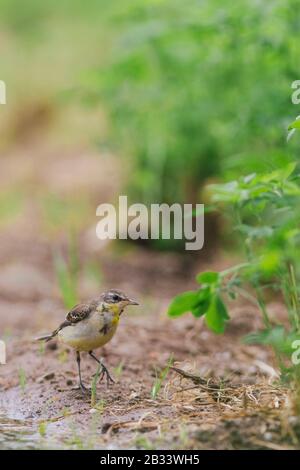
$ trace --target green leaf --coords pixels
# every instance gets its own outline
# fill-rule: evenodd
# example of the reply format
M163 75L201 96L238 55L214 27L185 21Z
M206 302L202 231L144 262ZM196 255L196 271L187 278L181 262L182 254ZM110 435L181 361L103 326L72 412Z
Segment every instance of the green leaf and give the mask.
M193 315L197 318L198 318L206 313L209 307L211 299L211 290L209 286L205 286L198 291L198 301L196 306L191 311Z
M181 315L186 312L192 311L197 305L199 301L199 292L197 291L187 291L175 297L171 303L168 309L168 315L172 317L176 317Z
M191 312L195 318L198 318L202 316L206 313L209 306L209 302L208 300L205 304L201 305L198 306L192 309Z
M194 316L194 317L198 318L206 313L209 307L210 303L210 297L208 297L202 301L194 308L191 311Z
M215 294L211 302L205 318L207 326L215 333L223 333L225 329L226 322L229 318L226 308L220 296Z
M248 184L248 183L252 182L257 175L255 174L257 173L251 173L253 174L246 175L243 179L244 183Z
M282 182L289 178L294 171L296 167L296 162L291 162L286 165L273 171L260 176L260 180L261 182L268 183L272 181L280 181Z
M300 121L299 119L294 121L288 126L288 130L296 129L300 129Z
M210 271L206 271L208 272L205 272L198 274L196 278L197 282L201 283L202 284L214 284L218 282L220 276L218 272Z

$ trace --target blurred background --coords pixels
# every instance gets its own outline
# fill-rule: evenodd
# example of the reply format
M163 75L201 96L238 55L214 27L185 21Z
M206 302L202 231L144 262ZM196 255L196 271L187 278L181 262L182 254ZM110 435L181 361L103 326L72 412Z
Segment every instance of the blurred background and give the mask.
M297 113L291 102L291 84L297 77L297 41L300 19L295 13L296 1L273 0L269 2L244 0L239 3L189 0L184 5L178 0L125 0L118 4L104 0L78 1L0 0L0 77L7 85L7 104L0 108L0 149L1 153L0 218L1 229L0 260L0 289L5 307L17 297L28 301L53 297L53 280L67 284L70 305L78 294L77 283L86 295L94 292L100 285L124 283L131 289L160 294L162 283L167 283L173 293L178 291L174 277L187 284L201 264L216 262L216 253L236 250L234 240L226 234L226 220L219 220L213 212L206 217L206 242L204 250L192 260L174 240L149 242L147 248L137 244L105 244L95 238L96 208L102 202L117 202L119 194L128 194L131 202L208 203L205 187L211 182L226 181L254 171L268 171L288 164L297 142L286 145L286 127Z

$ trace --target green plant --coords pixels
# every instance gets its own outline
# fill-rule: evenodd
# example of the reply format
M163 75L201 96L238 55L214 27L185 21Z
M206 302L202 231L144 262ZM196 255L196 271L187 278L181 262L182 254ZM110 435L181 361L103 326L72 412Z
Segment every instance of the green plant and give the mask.
M27 381L26 376L25 370L22 368L20 368L19 371L19 384L23 392L25 391Z
M44 342L40 342L38 350L38 354L42 356L45 354L46 348L45 344Z
M90 71L86 78L86 95L90 102L103 104L110 116L110 144L132 159L128 188L132 198L142 202L196 202L204 181L225 171L236 175L242 166L247 172L262 168L272 160L273 164L281 163L283 157L281 151L285 144L278 131L278 125L289 112L287 91L290 87L290 78L298 74L293 62L297 51L289 45L298 33L298 26L293 14L293 1L274 3L270 9L268 5L245 0L238 5L226 0L220 5L219 0L187 0L183 6L181 0L126 0L121 6L106 9L112 37L110 53L97 69Z
M101 414L103 413L105 409L106 403L104 399L102 399L97 402L96 403L96 404L92 407L96 410Z
M91 407L93 408L96 406L97 402L97 383L101 374L101 365L99 364L96 372L92 380L91 387ZM105 405L103 404L102 404L103 406Z
M123 372L124 366L124 360L122 359L119 363L114 369L114 375L118 378L120 378Z
M47 426L47 422L45 421L43 421L39 423L38 427L38 431L41 437L45 437L46 436Z
M133 447L135 447L139 449L154 450L155 450L155 447L153 443L146 437L142 435L138 434L137 435L133 440Z
M264 174L251 174L228 183L211 185L208 189L211 195L211 199L230 220L234 222L234 229L244 248L245 261L222 272L207 272L197 275L197 281L201 284L199 289L181 294L172 301L168 313L173 318L190 310L195 317L205 316L206 325L216 333L223 333L229 318L226 305L229 301L241 296L254 303L261 312L264 329L247 336L246 341L266 344L273 348L282 371L286 375L297 373L298 369L290 360L293 351L292 344L295 339L300 338L300 313L299 292L300 258L299 254L300 240L299 218L300 214L300 175L295 162L289 162L285 166ZM281 295L287 308L289 319L289 328L286 328L269 314L266 297L271 292Z
M190 311L197 318L205 314L206 323L214 332L219 333L223 332L225 328L225 324L229 317L224 303L221 296L222 288L222 275L216 272L206 272L197 276L197 280L201 283L201 287L194 291L189 291L175 297L170 306L168 312L171 317L176 317L181 315L186 312Z
M168 360L166 367L157 375L152 387L151 391L151 395L152 399L156 399L161 389L163 383L166 378L173 363L173 356L171 355Z

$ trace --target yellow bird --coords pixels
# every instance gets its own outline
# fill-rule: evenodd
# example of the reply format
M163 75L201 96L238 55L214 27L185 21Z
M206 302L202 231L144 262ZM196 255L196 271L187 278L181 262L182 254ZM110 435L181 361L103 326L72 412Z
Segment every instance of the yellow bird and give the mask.
M55 330L51 334L37 338L40 341L49 341L57 336L59 341L75 349L78 367L79 380L79 384L82 391L86 393L87 389L82 382L80 363L80 352L87 351L92 358L98 362L102 367L100 378L106 376L107 384L114 382L105 365L93 354L93 350L103 346L112 339L116 331L119 321L120 316L127 305L139 305L136 301L131 299L121 291L115 289L111 289L102 294L98 297L86 303L76 305L67 315L65 321Z

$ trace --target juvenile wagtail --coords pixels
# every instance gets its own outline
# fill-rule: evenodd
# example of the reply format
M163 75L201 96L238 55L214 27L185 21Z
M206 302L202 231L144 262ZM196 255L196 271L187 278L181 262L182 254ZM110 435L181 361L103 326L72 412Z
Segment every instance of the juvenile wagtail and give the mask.
M82 382L80 363L80 352L87 351L91 357L101 365L101 369L100 380L106 375L107 383L114 382L105 365L93 354L93 350L102 346L111 340L115 333L118 325L120 316L127 305L139 305L136 301L131 299L121 291L115 289L111 289L98 297L86 303L76 305L67 315L65 321L56 329L50 334L36 339L43 341L49 341L57 336L60 341L75 349L78 367L79 380L79 384L82 391L86 393L87 389Z

